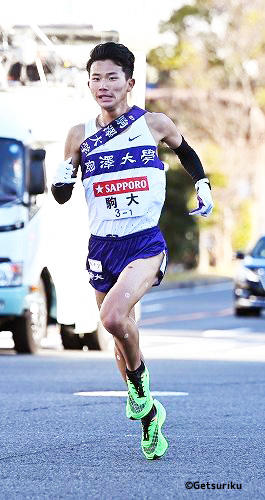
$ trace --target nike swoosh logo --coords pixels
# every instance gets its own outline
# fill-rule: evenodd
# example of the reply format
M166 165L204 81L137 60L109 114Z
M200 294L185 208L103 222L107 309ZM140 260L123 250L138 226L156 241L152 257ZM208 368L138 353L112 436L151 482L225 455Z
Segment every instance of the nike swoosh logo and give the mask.
M132 138L129 137L129 141L132 141L141 136L141 134L137 136Z
M132 411L132 412L136 413L140 413L144 408L146 405L146 403L142 404L139 404L136 402L134 400L129 393L128 397L129 399L129 404Z
M155 452L156 447L157 447L158 442L158 438L159 430L158 426L157 426L154 433L152 441L148 446L144 446L143 444L143 447L147 453L151 453Z

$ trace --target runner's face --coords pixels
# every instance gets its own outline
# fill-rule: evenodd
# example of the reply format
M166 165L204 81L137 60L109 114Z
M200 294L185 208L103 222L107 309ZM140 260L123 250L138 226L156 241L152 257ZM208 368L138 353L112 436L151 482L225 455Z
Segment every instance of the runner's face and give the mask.
M105 60L103 61L96 61L91 65L89 85L92 94L94 98L100 106L103 109L111 111L116 107L123 102L127 102L127 93L130 92L134 84L134 80L130 78L127 80L124 72L121 67L110 60Z

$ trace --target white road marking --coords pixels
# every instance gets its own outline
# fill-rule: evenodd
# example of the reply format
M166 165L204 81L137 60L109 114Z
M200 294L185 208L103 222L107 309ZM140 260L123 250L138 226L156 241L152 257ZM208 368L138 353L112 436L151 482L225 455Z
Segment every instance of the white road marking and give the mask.
M226 308L226 309L215 311L208 311L194 312L174 315L158 316L142 319L139 322L140 327L157 324L170 323L174 321L189 321L214 317L230 316L232 313L232 308Z
M143 303L172 298L179 296L187 296L213 292L232 290L233 285L230 281L229 283L221 283L210 285L199 286L180 288L172 290L168 290L150 293L143 297L140 301Z
M211 330L207 330L202 333L202 337L210 338L227 337L231 337L240 336L243 334L247 334L251 332L251 328L233 328L235 329L225 330L214 330L216 329Z
M162 304L157 303L153 303L155 304L143 305L141 311L143 313L155 312L160 311L166 308L167 306L167 304L162 305Z
M151 394L154 396L187 396L190 394L187 392L182 392L160 391L151 391Z
M127 397L128 394L127 391L91 391L89 392L77 392L73 394L77 396L96 397ZM160 391L153 391L150 393L154 396L165 396L170 397L187 396L190 394L186 392L182 392Z

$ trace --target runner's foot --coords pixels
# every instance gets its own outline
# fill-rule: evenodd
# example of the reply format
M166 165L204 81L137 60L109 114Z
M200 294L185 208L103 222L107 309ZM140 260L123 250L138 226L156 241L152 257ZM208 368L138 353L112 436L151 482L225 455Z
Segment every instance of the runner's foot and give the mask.
M128 395L126 409L126 414L128 418L137 420L143 418L149 413L152 408L154 402L150 392L149 385L149 373L147 368L142 361L140 366L136 371L132 372L126 369L128 390Z
M162 404L158 401L154 399L154 405L156 410L156 414L151 421L148 418L141 421L142 425L142 437L141 444L142 450L145 456L149 460L153 460L162 457L165 453L168 447L168 443L162 433L161 429L166 417L166 411Z

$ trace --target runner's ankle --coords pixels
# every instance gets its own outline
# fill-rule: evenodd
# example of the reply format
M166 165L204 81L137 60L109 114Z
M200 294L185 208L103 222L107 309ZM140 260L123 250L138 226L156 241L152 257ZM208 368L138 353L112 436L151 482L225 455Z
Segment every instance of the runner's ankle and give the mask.
M139 379L143 372L144 372L145 368L145 366L142 360L140 365L137 369L132 371L130 370L126 367L126 373L129 379L133 382L135 381L133 380Z
M154 403L151 409L147 415L141 419L142 423L145 424L150 423L155 417L157 413L157 411L155 406Z

